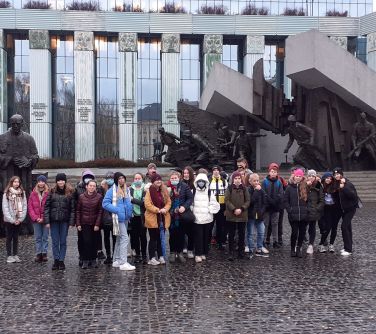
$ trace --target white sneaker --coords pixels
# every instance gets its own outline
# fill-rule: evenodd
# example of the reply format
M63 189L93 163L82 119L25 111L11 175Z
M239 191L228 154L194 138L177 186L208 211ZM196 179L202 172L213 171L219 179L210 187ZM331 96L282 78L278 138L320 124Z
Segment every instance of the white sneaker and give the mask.
M325 245L319 245L318 250L320 253L326 253L327 251L327 249Z
M247 245L245 248L245 253L249 253L249 247Z
M120 263L118 261L114 261L112 264L112 267L116 268L120 267Z
M310 244L307 249L306 253L309 254L313 254L313 246Z
M328 251L332 253L334 253L335 252L334 245L330 244L328 248Z
M340 255L344 256L348 256L353 254L344 250L343 253L342 251Z
M159 264L166 264L166 263L165 259L161 256L158 261L161 263Z
M206 256L204 254L203 256L202 254L201 259L205 261L206 260Z
M119 269L122 270L128 271L135 270L135 266L133 266L127 262L122 265L120 265Z
M14 261L14 262L19 263L21 262L21 259L17 256L19 255L15 255L14 257L13 255Z
M267 250L265 247L262 247L261 250L263 253L268 254L269 254L268 248Z
M198 263L202 262L202 257L200 256L195 256L195 262Z
M156 259L154 256L152 259L148 261L148 264L151 265L155 266L160 264L161 263L157 260Z
M12 263L16 262L13 256L8 256L6 262L8 263Z
M184 249L183 250L183 254L187 254L187 252L188 252L186 248Z
M188 251L188 257L189 259L193 259L194 257L193 251Z

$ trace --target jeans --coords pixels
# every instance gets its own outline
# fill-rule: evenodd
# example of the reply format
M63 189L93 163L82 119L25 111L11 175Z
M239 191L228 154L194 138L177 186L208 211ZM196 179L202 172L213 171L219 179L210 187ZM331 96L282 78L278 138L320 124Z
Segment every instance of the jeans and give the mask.
M119 222L119 225L120 235L117 236L116 241L113 257L113 260L118 262L121 265L127 263L127 256L129 237L128 239L127 228L128 222Z
M184 245L184 232L183 227L181 222L179 222L179 226L175 226L173 225L174 221L173 220L169 229L169 238L170 252L173 253L180 253L183 251Z
M60 261L64 261L66 255L67 243L67 237L69 225L68 223L58 222L54 223L51 223L50 226L51 231L52 247L53 255L54 259Z
M5 224L6 234L6 242L7 256L12 256L12 241L13 243L13 256L14 256L18 254L18 239L20 228L21 225L17 225L6 222Z
M48 246L49 227L48 229L45 224L35 223L33 223L35 242L36 254L47 254Z
M256 249L260 250L263 246L264 235L265 233L265 228L264 221L262 220L254 219L250 219L247 223L247 238L249 250L253 252L254 251L253 232L253 228L256 227L257 234Z

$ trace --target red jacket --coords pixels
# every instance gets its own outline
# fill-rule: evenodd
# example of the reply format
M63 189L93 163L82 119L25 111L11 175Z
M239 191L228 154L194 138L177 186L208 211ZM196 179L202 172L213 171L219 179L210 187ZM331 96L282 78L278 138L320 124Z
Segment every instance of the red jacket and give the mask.
M76 226L85 225L95 225L100 226L102 217L102 201L103 199L101 195L95 192L93 195L89 195L86 191L79 196L78 203L76 209Z
M28 210L29 216L32 221L33 222L37 222L38 217L39 218L43 218L44 211L45 205L49 191L44 191L41 200L40 198L37 190L33 190L29 198L28 205Z

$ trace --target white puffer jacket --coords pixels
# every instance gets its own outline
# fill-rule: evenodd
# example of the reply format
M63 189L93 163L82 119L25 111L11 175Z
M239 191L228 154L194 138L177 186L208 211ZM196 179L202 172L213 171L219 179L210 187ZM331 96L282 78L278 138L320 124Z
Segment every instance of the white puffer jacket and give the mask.
M210 203L209 200L209 194L208 196L209 188L209 182L208 178L206 174L201 173L197 175L197 176L194 182L195 190L193 205L193 212L196 218L195 224L207 224L213 222L213 214L217 213L220 209L220 206L215 197L216 196L210 196ZM207 186L202 190L197 187L197 181L204 180Z

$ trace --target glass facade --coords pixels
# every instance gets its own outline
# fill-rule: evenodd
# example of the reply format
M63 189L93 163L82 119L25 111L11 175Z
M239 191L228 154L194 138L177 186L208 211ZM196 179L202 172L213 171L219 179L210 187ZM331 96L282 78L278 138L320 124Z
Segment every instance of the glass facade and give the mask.
M57 158L70 160L74 159L75 153L75 98L74 75L74 66L73 35L64 35L60 36L51 36L52 67L53 78L52 80L53 108L52 114L53 124L53 156Z
M365 15L371 13L373 4L371 0L321 0L317 1L311 0L266 0L253 1L245 0L98 0L96 1L91 1L91 10L138 12L158 12L204 14L246 15L256 13L260 15L284 15L288 13L293 15L320 16L327 16L329 11L341 13L347 12L347 16L356 17ZM40 2L51 8L60 10L69 9L74 0L40 0ZM31 2L30 0L9 0L13 8L23 8ZM82 0L75 0L75 2L89 3L89 1Z
M117 87L119 76L117 67L118 55L118 37L95 36L96 64L96 112L95 116L96 130L96 158L107 158L119 156L118 134L118 106Z
M265 45L264 52L264 58L263 56L264 62L264 76L267 81L274 85L276 84L276 73L277 67L276 50L277 46L275 45Z
M222 59L222 63L227 66L236 71L242 72L242 68L241 63L242 65L241 57L239 57L241 48L238 44L228 43L228 45L225 41L223 47Z
M191 102L197 104L200 98L201 93L200 88L200 66L201 68L200 59L200 44L189 40L181 40L180 57L180 62L181 70L180 68L181 90L181 99L186 102Z
M161 125L162 114L161 109L161 64L160 51L161 43L159 38L140 38L138 42L138 90L137 94L138 138L138 155L139 159L150 159L154 151L153 144L153 140L159 141L159 137L158 130Z

